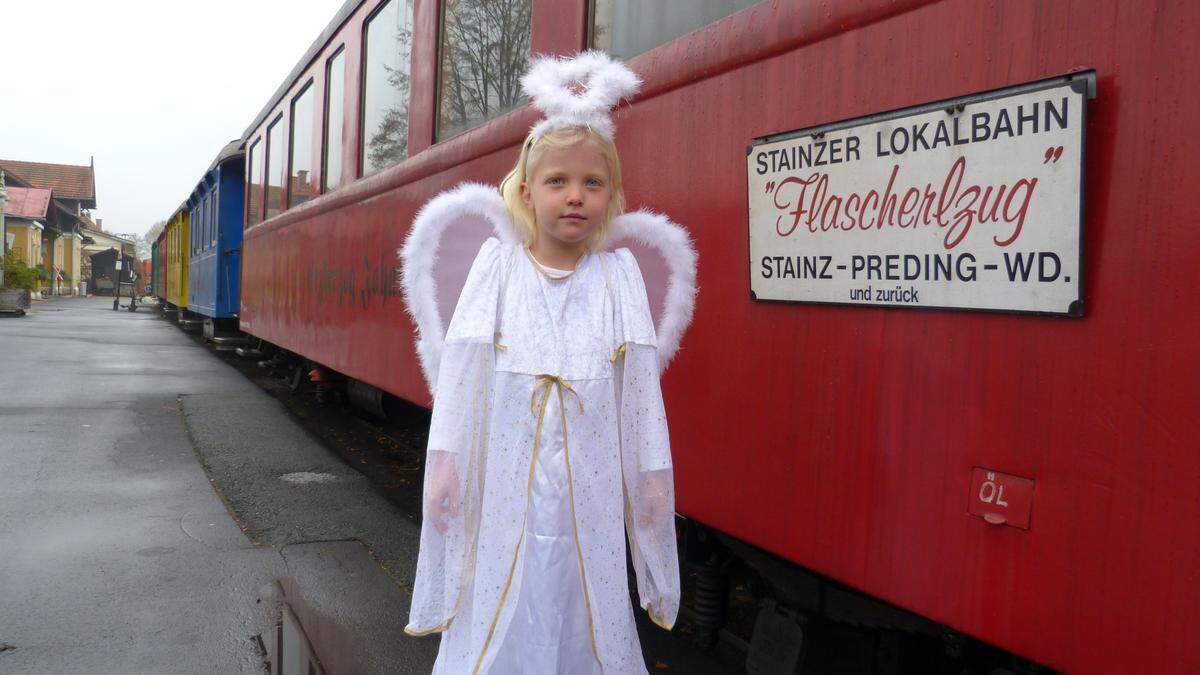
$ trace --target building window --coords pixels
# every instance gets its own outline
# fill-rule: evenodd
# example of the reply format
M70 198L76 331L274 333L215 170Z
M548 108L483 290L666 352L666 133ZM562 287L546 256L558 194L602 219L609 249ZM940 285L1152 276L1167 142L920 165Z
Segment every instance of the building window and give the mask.
M248 158L249 170L249 177L247 193L247 225L253 225L262 221L262 213L264 164L261 143L261 139L256 139L250 147Z
M409 86L413 0L389 0L366 22L363 89L363 127L361 151L362 175L366 176L398 163L407 157Z
M341 182L343 143L345 66L344 49L340 49L327 63L327 71L325 103L326 107L323 150L324 161L322 174L323 180L323 191L335 189Z
M267 136L266 189L266 205L265 218L269 219L279 214L283 209L283 194L284 176L286 169L284 161L282 115L268 126Z
M627 59L701 28L706 25L755 4L760 0L591 0L591 45L620 59Z
M449 138L519 106L523 101L519 80L527 69L530 52L532 0L445 0L443 7L442 33L440 46L438 140Z
M311 195L312 179L312 149L314 96L311 82L304 87L300 94L293 99L291 119L290 168L291 173L288 194L288 208L308 201Z

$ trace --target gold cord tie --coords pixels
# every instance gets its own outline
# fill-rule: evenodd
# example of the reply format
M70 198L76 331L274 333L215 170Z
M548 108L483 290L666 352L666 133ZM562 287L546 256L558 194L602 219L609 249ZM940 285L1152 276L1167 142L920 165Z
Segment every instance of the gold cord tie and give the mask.
M626 352L626 343L623 343L617 347L614 352L610 358L610 362L614 365L618 358L625 356Z
M531 392L531 413L539 414L539 423L544 413L545 407L548 401L551 390L557 385L561 408L563 403L562 393L564 389L576 397L581 415L584 411L581 397L566 381L558 376L543 373L536 376L536 382ZM536 403L539 392L544 392L540 406Z
M494 331L494 344L496 348L506 352L507 346L500 343L499 340L501 336L501 331Z

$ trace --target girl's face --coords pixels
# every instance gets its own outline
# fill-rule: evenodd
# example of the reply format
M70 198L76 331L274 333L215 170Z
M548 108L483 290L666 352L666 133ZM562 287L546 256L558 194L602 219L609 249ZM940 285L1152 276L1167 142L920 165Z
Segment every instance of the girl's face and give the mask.
M540 237L544 233L564 246L574 248L583 244L594 229L600 225L612 198L609 172L603 154L593 143L584 141L568 148L548 148L538 155L526 182L521 185L523 202L535 212Z

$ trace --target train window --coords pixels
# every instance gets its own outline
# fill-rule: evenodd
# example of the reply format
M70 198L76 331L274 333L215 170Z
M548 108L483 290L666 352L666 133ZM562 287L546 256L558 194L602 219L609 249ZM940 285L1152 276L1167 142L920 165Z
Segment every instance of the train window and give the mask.
M269 219L280 213L283 209L283 185L285 170L284 164L282 115L268 126L265 173L266 177L266 201L265 218Z
M438 141L463 132L516 107L523 102L519 79L527 69L530 52L532 0L509 0L505 2L490 0L446 0L443 5L439 86Z
M313 88L311 82L292 101L290 156L290 182L288 190L288 208L309 201L312 182L312 161L313 109L314 101Z
M691 32L728 15L755 4L760 0L591 0L591 46L619 58L627 59Z
M337 53L327 61L327 70L325 100L325 119L323 151L322 191L335 189L341 182L343 142L345 66L344 49L339 49Z
M256 139L250 146L248 158L249 170L247 192L247 210L246 221L248 225L253 225L262 221L261 210L263 195L263 182L264 166L261 139Z
M210 194L212 207L212 213L210 217L212 222L210 246L216 246L218 237L219 223L219 184L213 188L213 192Z
M211 249L215 240L216 210L216 202L211 191L205 198L206 216L206 231L207 235L204 244L205 248Z
M363 177L402 161L407 155L410 57L412 36L413 0L387 0L366 23L363 86L363 109L360 161Z

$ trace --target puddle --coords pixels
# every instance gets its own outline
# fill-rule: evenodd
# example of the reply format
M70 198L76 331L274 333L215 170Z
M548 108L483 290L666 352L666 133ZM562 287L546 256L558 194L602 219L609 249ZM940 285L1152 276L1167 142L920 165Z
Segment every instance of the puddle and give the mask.
M281 609L280 617L273 631L263 640L271 675L325 675L325 671L306 634L301 623L288 605L284 604Z
M286 482L294 484L305 484L330 482L338 479L335 475L326 473L308 472L295 472L282 475L280 479Z

